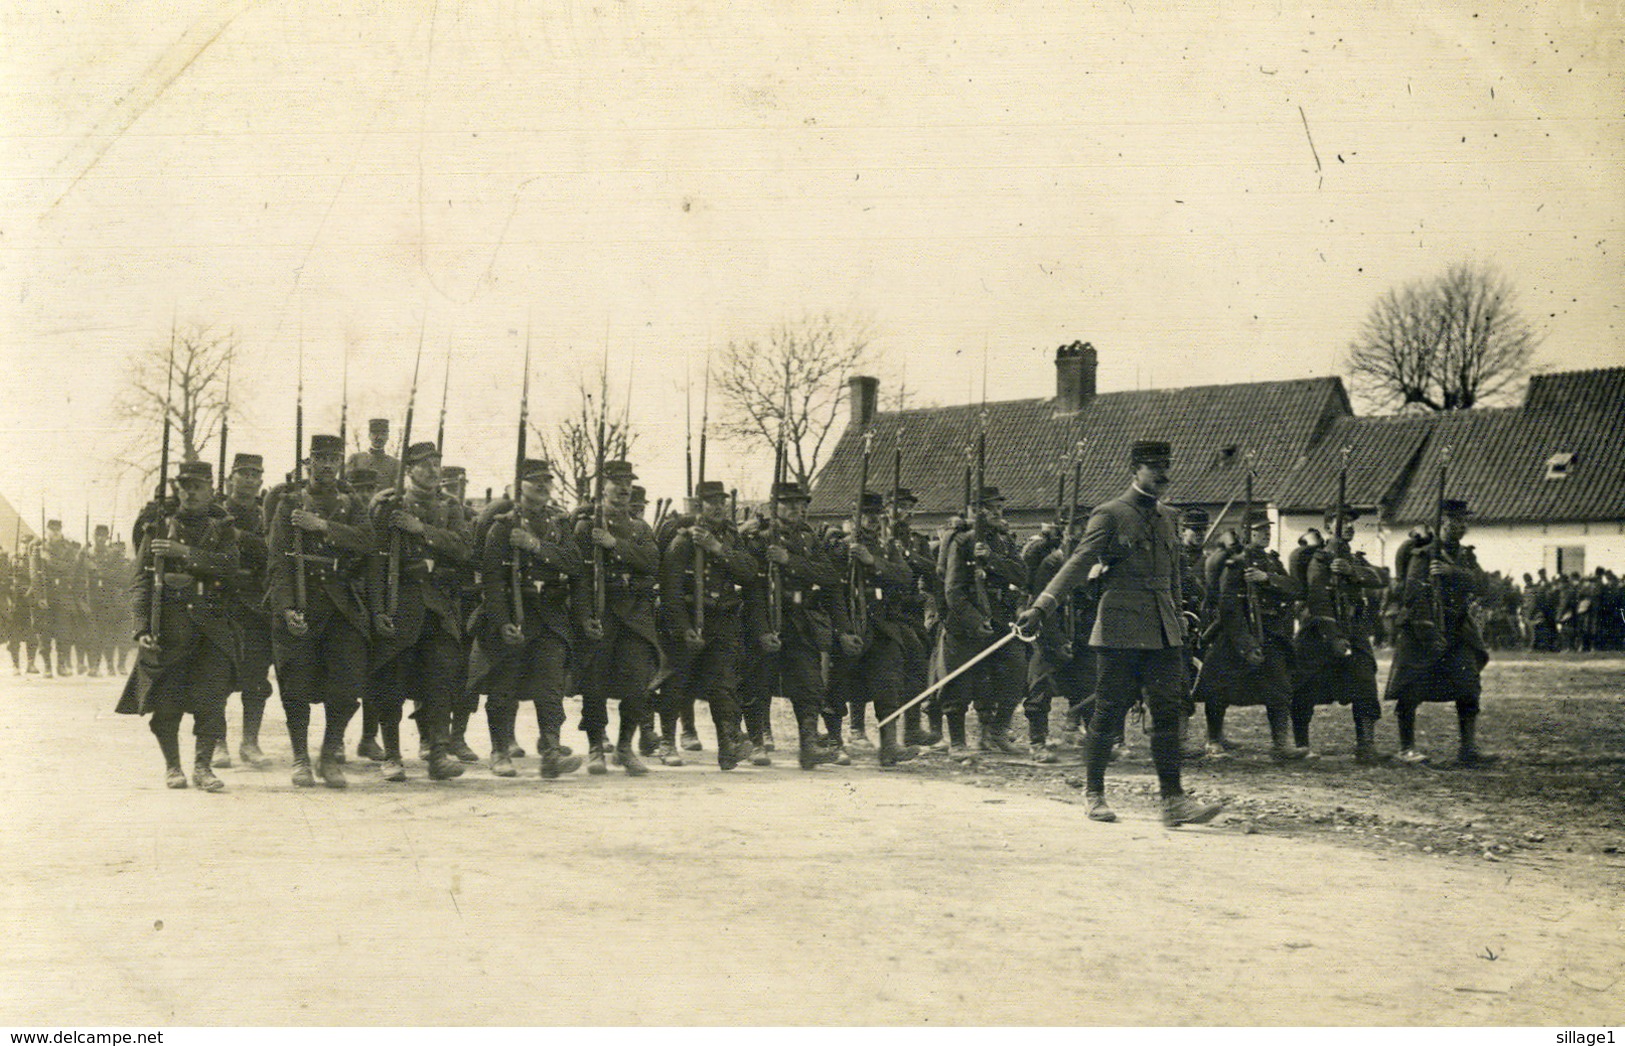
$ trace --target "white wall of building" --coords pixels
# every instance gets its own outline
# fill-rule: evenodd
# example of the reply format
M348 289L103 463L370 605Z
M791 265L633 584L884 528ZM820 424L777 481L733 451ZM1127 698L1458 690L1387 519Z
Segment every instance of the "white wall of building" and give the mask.
M1480 524L1470 521L1465 543L1473 546L1481 568L1517 578L1545 567L1550 575L1557 571L1557 550L1563 549L1563 572L1574 573L1573 550L1578 550L1582 561L1577 568L1588 574L1600 565L1618 574L1625 573L1625 521L1575 524ZM1407 535L1409 528L1393 529L1375 527L1369 520L1359 520L1353 547L1364 552L1370 561L1392 567L1394 554ZM1277 531L1277 545L1284 559L1308 528L1326 530L1317 516L1282 516Z

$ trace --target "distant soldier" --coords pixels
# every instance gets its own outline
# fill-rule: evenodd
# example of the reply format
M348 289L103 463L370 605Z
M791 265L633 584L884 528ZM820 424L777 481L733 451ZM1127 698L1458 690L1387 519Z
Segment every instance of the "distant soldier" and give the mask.
M238 453L234 458L223 506L239 540L240 570L227 588L227 607L233 618L243 645L235 687L241 694L243 720L239 758L258 769L268 767L272 761L260 749L259 734L266 704L272 694L269 673L273 658L271 620L266 606L267 534L262 500L263 460L261 455ZM215 767L230 767L229 745L224 735L214 761Z
M372 467L357 467L352 469L347 468L344 483L363 505L368 505L380 487L380 477Z
M376 700L385 756L382 773L385 780L400 781L406 777L400 749L400 721L406 700L415 699L419 736L428 743L428 774L437 781L461 776L463 765L450 751L449 733L453 690L462 676L463 646L458 567L472 556L461 504L440 492L440 455L434 442L414 443L406 452L406 488L403 495L387 489L371 502L371 521L382 555L373 558L367 603L373 615L375 638L370 668L376 684L367 693Z
M129 578L127 561L110 541L110 528L104 524L98 524L94 529L92 546L86 556L88 572L87 579L91 624L88 633L90 673L93 678L101 674L100 666L105 660L108 676L118 672L118 636L125 631L128 614L125 598Z
M886 602L886 617L898 626L897 638L902 650L903 700L920 692L927 686L931 645L927 616L936 615L940 597L940 579L936 576L935 561L925 535L914 532L910 525L917 499L911 490L900 486L888 496L888 545L896 550L908 565L912 578L908 588ZM938 744L943 739L940 730L926 729L921 704L915 704L904 713L902 739L903 745L924 748Z
M1239 747L1224 736L1226 709L1235 706L1264 705L1272 740L1272 757L1281 762L1306 758L1309 750L1293 746L1291 728L1293 607L1302 590L1270 547L1271 525L1267 511L1255 508L1244 517L1245 534L1240 545L1215 549L1206 559L1204 575L1217 612L1193 699L1205 705L1209 755L1224 756Z
M980 530L973 524L951 536L944 557L945 618L944 666L950 673L1007 632L1022 606L1026 588L1026 570L1001 514L1005 500L997 487L983 486L976 507L983 520ZM977 750L1019 755L1022 751L1008 735L1015 708L1025 695L1027 670L1024 647L1008 644L944 688L943 702L952 752L966 752L966 711L974 702L980 729Z
M1185 661L1188 687L1194 693L1203 654L1201 637L1206 627L1208 598L1204 566L1207 549L1206 543L1211 524L1209 513L1198 505L1181 511L1179 525L1181 564L1182 613L1186 624ZM1190 724L1194 716L1196 701L1188 696L1180 730L1183 757L1188 761L1200 759L1206 755L1206 747L1200 737L1191 738Z
M45 537L40 546L42 570L38 592L40 646L45 656L46 676L51 677L54 651L55 674L64 678L74 674L73 642L75 631L77 593L73 582L78 564L78 557L72 543L64 536L61 520L47 521Z
M560 735L565 719L563 704L572 653L586 632L592 597L584 562L569 523L550 502L553 474L547 461L528 460L524 463L519 505L494 514L484 534L479 562L484 596L472 661L471 686L487 694L487 712L492 744L491 768L496 777L515 777L517 707L521 702L534 706L539 732L540 775L548 780L576 770L582 761L561 746Z
M593 578L595 607L589 617L588 643L580 681L583 692L581 728L589 738L588 773L604 774L610 748L607 739L609 701L618 702L619 722L614 757L629 776L640 776L649 772L636 749L636 733L643 722L650 684L655 676L659 653L655 617L655 590L661 560L651 528L630 512L632 484L637 478L629 461L604 462L602 497L597 507L578 512L575 537L586 561L602 565ZM602 596L604 613L598 616L596 602Z
M835 632L832 621L841 582L840 572L829 558L819 537L805 521L809 498L799 483L787 481L777 484L772 499L776 506L776 519L749 519L740 530L756 560L756 577L748 592L746 641L761 651L746 660L747 670L742 693L746 726L753 744L763 746L769 723L771 697L776 693L790 701L798 725L800 767L806 771L837 760L838 752L818 741L819 718L826 692L821 665L823 655L831 649Z
M675 688L687 701L706 700L717 734L717 758L720 769L730 770L755 756L754 746L740 728L739 680L744 592L756 573L753 557L741 547L737 529L728 517L729 496L721 482L706 480L696 488L700 516L676 533L662 556L660 618L672 664Z
M355 470L366 469L373 473L376 483L381 487L392 487L397 483L400 461L386 452L386 447L389 441L390 425L388 419L376 418L369 421L369 450L351 455L345 466L346 477L353 484Z
M156 508L150 515L134 585L133 623L140 654L115 711L124 714L151 715L150 726L166 763L166 786L177 789L189 786L181 764L178 735L182 715L192 714L195 734L194 784L210 793L224 790L224 784L213 772L210 759L225 730L225 703L232 683L238 640L225 609L225 588L239 568L239 547L223 510L213 504L212 470L207 462L183 462L174 476L180 499L173 515ZM157 632L152 631L153 607L162 575Z
M1092 711L1098 670L1097 659L1089 644L1095 609L1090 594L1092 583L1079 592L1066 595L1055 617L1047 620L1028 662L1027 691L1024 709L1028 722L1030 752L1035 763L1054 764L1060 759L1049 747L1050 712L1055 696L1065 698L1067 732L1074 735ZM1062 568L1084 533L1090 506L1075 505L1068 523L1037 535L1022 550L1029 571L1031 596L1037 597Z
M307 483L301 488L286 490L275 506L268 542L268 582L273 644L280 690L293 756L293 785L311 788L318 776L329 788L345 788L348 782L342 768L344 733L367 682L369 621L361 593L375 537L360 496L342 489L336 478L344 447L336 435L311 436ZM324 731L315 775L308 756L311 705L325 706Z
M1111 724L1143 695L1152 718L1151 750L1163 801L1162 819L1166 826L1209 822L1223 810L1219 804L1202 804L1183 792L1178 725L1185 695L1179 556L1173 512L1157 501L1168 485L1171 450L1166 441L1140 440L1130 450L1131 486L1121 497L1095 508L1079 545L1056 576L1018 620L1023 629L1032 629L1091 574L1101 580L1101 594L1091 641L1100 660L1100 693L1090 731L1086 773L1087 817L1099 821L1116 821L1104 793L1105 771L1111 755Z
M890 608L914 589L915 577L899 549L888 549L878 530L885 499L877 492L865 492L855 527L835 549L835 565L845 570L847 609L845 630L838 635L831 675L847 692L854 708L872 704L877 721L891 715L911 694L904 694L904 660L909 634L905 625L896 620ZM877 758L883 768L909 761L918 755L918 747L898 742L899 726L894 721L880 728Z
M1437 537L1424 527L1404 543L1396 554L1395 577L1401 588L1401 607L1393 661L1383 698L1395 702L1400 748L1397 758L1404 762L1423 762L1427 757L1415 748L1416 711L1423 702L1455 702L1460 736L1458 764L1472 768L1490 760L1476 746L1476 726L1480 707L1481 671L1490 658L1468 611L1474 598L1483 589L1484 577L1471 546L1463 545L1469 511L1465 501L1450 499L1442 502L1443 530Z
M1376 667L1368 593L1382 587L1381 573L1348 548L1356 530L1357 511L1345 507L1342 511L1342 531L1338 532L1338 510L1334 507L1325 513L1329 542L1302 546L1290 556L1291 574L1303 589L1304 616L1295 640L1293 693L1291 713L1294 747L1310 748L1310 723L1317 705L1334 704L1351 705L1356 739L1356 759L1363 764L1375 763L1374 730L1382 711L1377 698Z

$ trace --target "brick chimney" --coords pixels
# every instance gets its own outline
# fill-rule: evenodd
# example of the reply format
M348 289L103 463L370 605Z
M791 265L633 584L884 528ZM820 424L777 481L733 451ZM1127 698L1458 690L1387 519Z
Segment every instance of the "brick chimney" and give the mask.
M866 430L872 423L877 410L879 379L871 376L854 376L849 379L849 395L850 405L849 427L861 431Z
M1098 355L1091 343L1075 341L1069 345L1063 345L1058 348L1055 360L1057 385L1056 400L1057 413L1069 414L1078 412L1096 394L1096 381L1098 366Z

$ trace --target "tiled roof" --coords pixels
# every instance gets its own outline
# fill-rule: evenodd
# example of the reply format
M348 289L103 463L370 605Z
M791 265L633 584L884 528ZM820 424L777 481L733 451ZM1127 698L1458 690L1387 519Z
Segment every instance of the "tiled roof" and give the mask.
M1390 508L1405 492L1405 485L1419 453L1433 428L1436 415L1393 417L1339 417L1309 453L1303 465L1286 478L1276 504L1283 513L1319 512L1335 504L1339 474L1343 465L1342 448L1349 447L1347 494L1348 505L1368 511L1379 507Z
M1500 522L1562 522L1625 519L1625 367L1538 376L1532 380L1523 408L1453 412L1433 417L1434 429L1403 499L1392 516L1401 525L1432 518L1434 510L1441 447L1452 448L1445 496L1465 499L1478 520ZM1573 454L1565 479L1546 479L1550 460L1556 454Z
M1258 469L1255 497L1273 502L1318 436L1336 419L1350 413L1346 392L1337 377L1098 394L1074 414L1057 415L1053 399L1031 399L987 404L987 482L1002 489L1011 512L1046 510L1056 503L1059 467L1080 439L1086 441L1081 478L1082 500L1093 504L1117 496L1128 483L1127 448L1135 439L1158 438L1173 444L1173 468L1168 499L1174 503L1222 503L1240 494L1243 455L1256 452ZM893 447L902 428L902 482L920 498L920 513L954 512L963 506L966 447L975 443L980 404L876 414L870 429L874 433L870 488L888 490L892 481ZM840 515L850 511L858 489L863 436L849 425L814 484L813 514Z

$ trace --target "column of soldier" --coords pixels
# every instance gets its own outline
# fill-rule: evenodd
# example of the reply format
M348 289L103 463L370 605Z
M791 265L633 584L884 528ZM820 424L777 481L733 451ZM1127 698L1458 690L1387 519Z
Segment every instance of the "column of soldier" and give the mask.
M132 646L128 625L129 556L123 543L110 541L110 526L98 523L92 532L87 518L85 542L75 541L65 536L61 520L46 521L42 537L22 538L19 521L14 539L16 555L0 553L0 634L9 652L14 675L41 675L45 678L78 674L96 677L123 673Z
M912 761L927 747L968 759L977 751L1055 763L1060 741L1085 748L1089 817L1113 821L1103 786L1132 705L1145 705L1166 824L1204 823L1221 810L1183 793L1181 763L1236 750L1224 731L1228 706L1263 705L1279 761L1310 759L1309 728L1318 705L1351 705L1359 762L1374 763L1378 705L1369 592L1383 584L1377 570L1349 551L1356 515L1340 502L1326 513L1330 539L1282 561L1270 550L1269 516L1249 505L1240 528L1208 546L1204 516L1162 505L1173 451L1159 440L1130 447L1126 493L1100 506L1069 505L1061 520L1020 549L1002 514L1003 498L978 469L968 511L930 539L910 527L915 498L900 482L900 450L887 496L863 486L850 521L821 533L806 522L808 494L777 467L767 509L737 523L728 491L702 476L684 513L659 511L652 526L630 462L599 460L591 497L571 511L557 503L551 464L524 456L524 416L511 493L475 510L465 498L463 470L442 467L436 442L405 443L402 461L387 454L388 421L370 422L372 449L346 460L341 436L313 435L291 481L263 494L263 458L238 453L218 494L207 462L180 464L171 497L151 503L136 524L135 664L117 710L149 716L172 788L188 788L178 737L183 716L194 717L192 785L222 791L228 694L242 692L241 760L268 767L258 736L274 663L298 786L346 787L345 729L359 706L364 718L357 755L379 764L384 781L407 779L400 724L409 701L428 777L447 781L480 760L466 736L483 694L493 775L515 777L526 754L517 739L519 708L535 709L539 777L551 780L583 766L561 739L566 695L580 694L588 773L648 774L647 759L675 767L700 746L692 720L698 700L710 707L720 769L772 765L771 697L789 700L802 770L851 763L850 751L872 748L881 767ZM1387 697L1397 702L1402 761L1418 761L1414 719L1422 701L1456 702L1464 766L1481 761L1474 739L1483 648L1467 610L1484 579L1462 538L1466 505L1442 501L1436 539L1412 538L1398 556L1403 612ZM1189 742L1195 704L1205 706L1207 744ZM314 765L309 738L313 704L325 713ZM1067 706L1060 739L1049 736L1054 698ZM1018 704L1028 720L1025 749L1011 735ZM868 707L878 720L878 745L867 744Z

